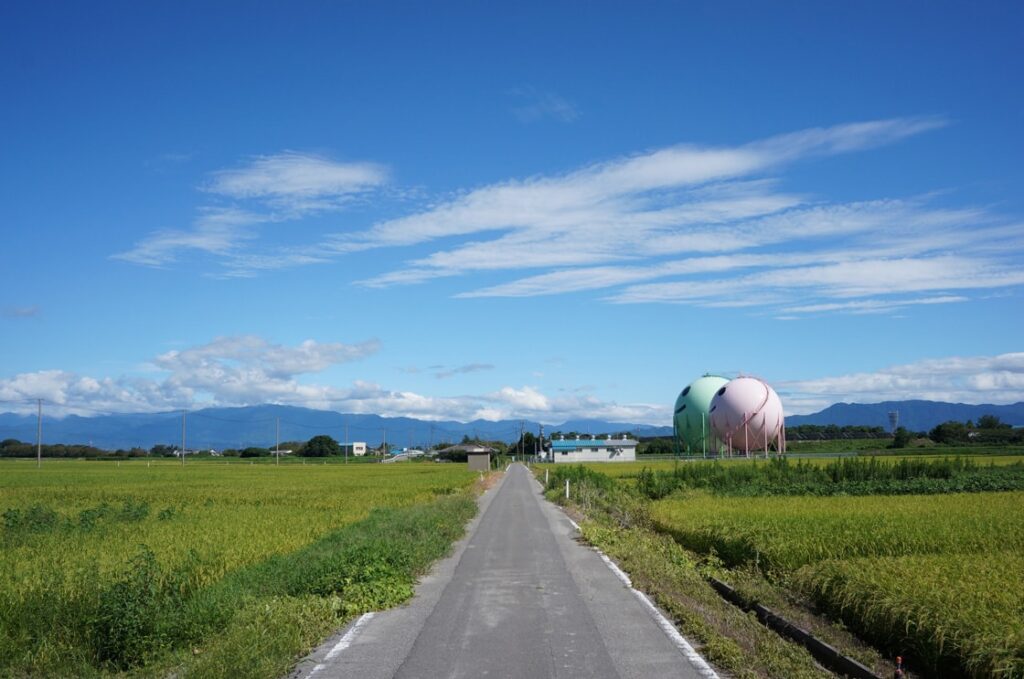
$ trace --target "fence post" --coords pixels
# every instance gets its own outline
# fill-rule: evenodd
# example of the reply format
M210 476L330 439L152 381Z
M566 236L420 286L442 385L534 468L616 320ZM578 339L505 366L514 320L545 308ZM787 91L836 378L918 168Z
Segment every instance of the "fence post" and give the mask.
M546 468L545 470L545 487L547 487L549 483L549 477L548 479L549 472Z
M569 481L570 480L566 479L565 486L565 499L569 499L570 494L569 487Z

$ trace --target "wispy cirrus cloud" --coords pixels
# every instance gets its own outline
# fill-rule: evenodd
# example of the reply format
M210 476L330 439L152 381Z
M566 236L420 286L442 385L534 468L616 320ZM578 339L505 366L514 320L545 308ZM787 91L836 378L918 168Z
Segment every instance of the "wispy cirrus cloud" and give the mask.
M434 373L435 378L440 379L446 379L457 375L474 373L493 370L496 367L492 364L486 363L471 363L452 367L443 367Z
M276 155L257 157L242 167L215 172L205 188L207 192L239 200L257 199L275 206L295 211L305 211L332 208L348 198L384 184L388 178L388 170L380 164L366 162L343 163L308 154L287 151Z
M562 176L536 178L484 187L428 211L375 225L365 232L341 235L326 245L340 252L423 243L458 235L464 241L360 282L374 288L414 284L468 273L536 269L542 272L459 293L455 297L525 297L611 289L605 300L617 304L669 303L725 307L784 307L790 316L817 313L884 313L920 304L963 302L966 291L1020 286L1024 243L1020 226L978 207L938 206L940 195L835 204L776 189L777 182L755 176L804 158L864 150L944 126L940 117L875 121L800 131L732 148L675 147L584 168Z
M287 151L276 155L255 157L240 167L214 172L202 189L217 199L230 201L229 205L210 205L199 208L199 214L189 228L160 230L149 234L127 251L115 254L111 258L141 265L159 267L175 262L182 252L199 252L219 256L231 264L229 270L249 273L263 269L313 263L321 260L309 253L296 253L274 258L275 266L270 266L256 254L244 252L241 247L257 238L257 225L298 219L312 212L339 209L357 197L385 184L388 178L388 171L381 165L364 162L347 163L334 161L317 155Z
M38 305L29 305L25 306L8 306L3 308L2 313L3 317L14 319L31 319L39 316L40 312Z
M944 125L942 119L916 118L860 123L803 131L736 147L675 146L589 166L560 176L515 180L476 189L463 196L420 213L376 224L370 230L337 235L332 242L338 252L421 243L446 237L504 231L523 240L542 240L547 243L578 234L572 244L584 243L591 236L611 237L617 242L616 234L640 229L644 235L669 234L704 221L731 221L735 210L748 217L777 211L799 199L768 192L763 182L708 186L716 182L732 182L807 156L850 152L890 142ZM602 251L607 258L614 245ZM698 186L706 191L690 193Z
M223 264L217 275L239 277L310 264L322 264L365 251L416 247L423 254L357 283L368 288L386 288L483 273L490 280L456 293L456 297L521 297L599 291L605 301L618 304L672 303L699 306L763 308L788 317L832 313L886 313L917 305L961 301L977 290L1008 289L1021 284L1017 271L1024 270L1024 230L1021 225L980 206L952 206L947 194L838 203L783 187L787 166L818 157L865 151L946 126L942 117L914 117L861 122L803 130L729 147L678 145L591 164L560 174L507 180L463 192L365 228L331 233L311 245L278 245L271 252L256 243L257 226L339 207L384 185L388 172L374 163L337 163L319 157L290 153L257 158L240 167L212 174L204 190L232 204L205 208L190 229L155 232L118 258L152 266L165 265L187 250L207 252Z
M576 106L568 100L561 96L552 92L542 92L533 87L513 89L511 93L519 102L512 110L517 119L524 123L531 123L546 119L564 123L574 122L580 115Z
M921 399L950 402L1006 404L1024 401L1024 351L991 356L947 357L923 360L912 363L886 367L875 371L777 383L788 414L800 414L814 412L837 402L852 402L869 403L893 400Z

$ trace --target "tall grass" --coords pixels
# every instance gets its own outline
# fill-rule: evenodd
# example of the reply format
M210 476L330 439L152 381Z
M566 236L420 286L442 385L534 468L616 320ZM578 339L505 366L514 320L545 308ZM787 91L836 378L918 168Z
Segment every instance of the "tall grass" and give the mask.
M874 457L834 459L828 462L780 459L752 462L745 464L724 464L713 462L681 464L670 470L643 469L636 477L637 488L645 495L653 499L660 499L680 489L707 489L717 494L748 496L773 495L843 495L912 494L995 491L1024 489L1024 464L1004 465L980 465L970 458L915 459L909 458L886 460Z

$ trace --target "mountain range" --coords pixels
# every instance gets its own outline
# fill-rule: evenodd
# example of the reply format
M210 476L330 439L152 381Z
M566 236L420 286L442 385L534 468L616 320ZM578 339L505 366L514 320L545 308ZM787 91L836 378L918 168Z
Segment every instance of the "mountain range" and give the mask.
M364 441L373 448L385 440L401 447L424 446L443 441L457 442L465 436L510 442L518 440L521 425L525 431L539 432L539 422L515 420L458 422L454 421L428 421L412 418L343 413L280 405L262 405L232 408L209 408L185 414L186 447L193 449L274 446L279 424L281 441L305 440L322 433L341 441ZM888 412L899 411L899 424L912 431L925 431L948 420L967 421L989 413L1014 426L1024 426L1024 402L1008 405L980 405L911 400L871 404L837 403L815 414L787 417L787 426L804 424L889 426ZM156 444L180 445L182 437L182 415L179 411L150 414L117 414L92 416L43 417L43 440L47 443L81 443L108 449L137 447L149 448ZM596 419L578 419L544 427L545 433L557 432L601 433L630 432L643 437L672 435L672 427L613 422ZM0 415L0 439L36 440L36 416L4 413Z
M982 415L994 415L1004 422L1016 426L1024 426L1024 402L1006 405L952 403L922 400L907 400L903 401L890 401L872 404L842 403L834 404L817 413L800 416L791 416L786 418L787 427L803 424L828 425L833 424L840 426L855 425L882 426L889 430L888 412L898 411L898 426L902 426L911 431L927 431L939 424L952 420L964 422L971 420L976 422Z
M342 413L281 405L260 405L232 408L208 408L187 413L185 417L185 442L189 449L218 449L254 446L274 447L280 425L280 441L307 440L319 434L327 434L339 441L362 441L375 448L385 441L401 447L427 446L439 442L459 442L464 436L510 442L519 439L521 429L537 434L541 425L537 422L516 420L458 422L454 421L427 421L414 418ZM43 441L47 443L81 443L107 449L138 447L149 448L155 444L180 445L182 438L182 412L145 414L118 414L84 417L73 415L62 418L43 417ZM580 419L543 427L546 434L556 431L588 433L629 432L641 436L671 435L672 427ZM0 417L0 439L36 440L37 416L2 413Z

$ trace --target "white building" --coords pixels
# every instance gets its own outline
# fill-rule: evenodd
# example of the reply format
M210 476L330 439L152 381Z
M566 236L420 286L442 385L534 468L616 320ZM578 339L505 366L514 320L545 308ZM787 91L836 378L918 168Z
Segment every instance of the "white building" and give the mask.
M637 441L624 435L619 439L608 438L604 439L591 438L582 440L578 435L575 439L567 440L562 438L551 441L551 449L552 461L556 463L579 462L618 462L635 461Z

